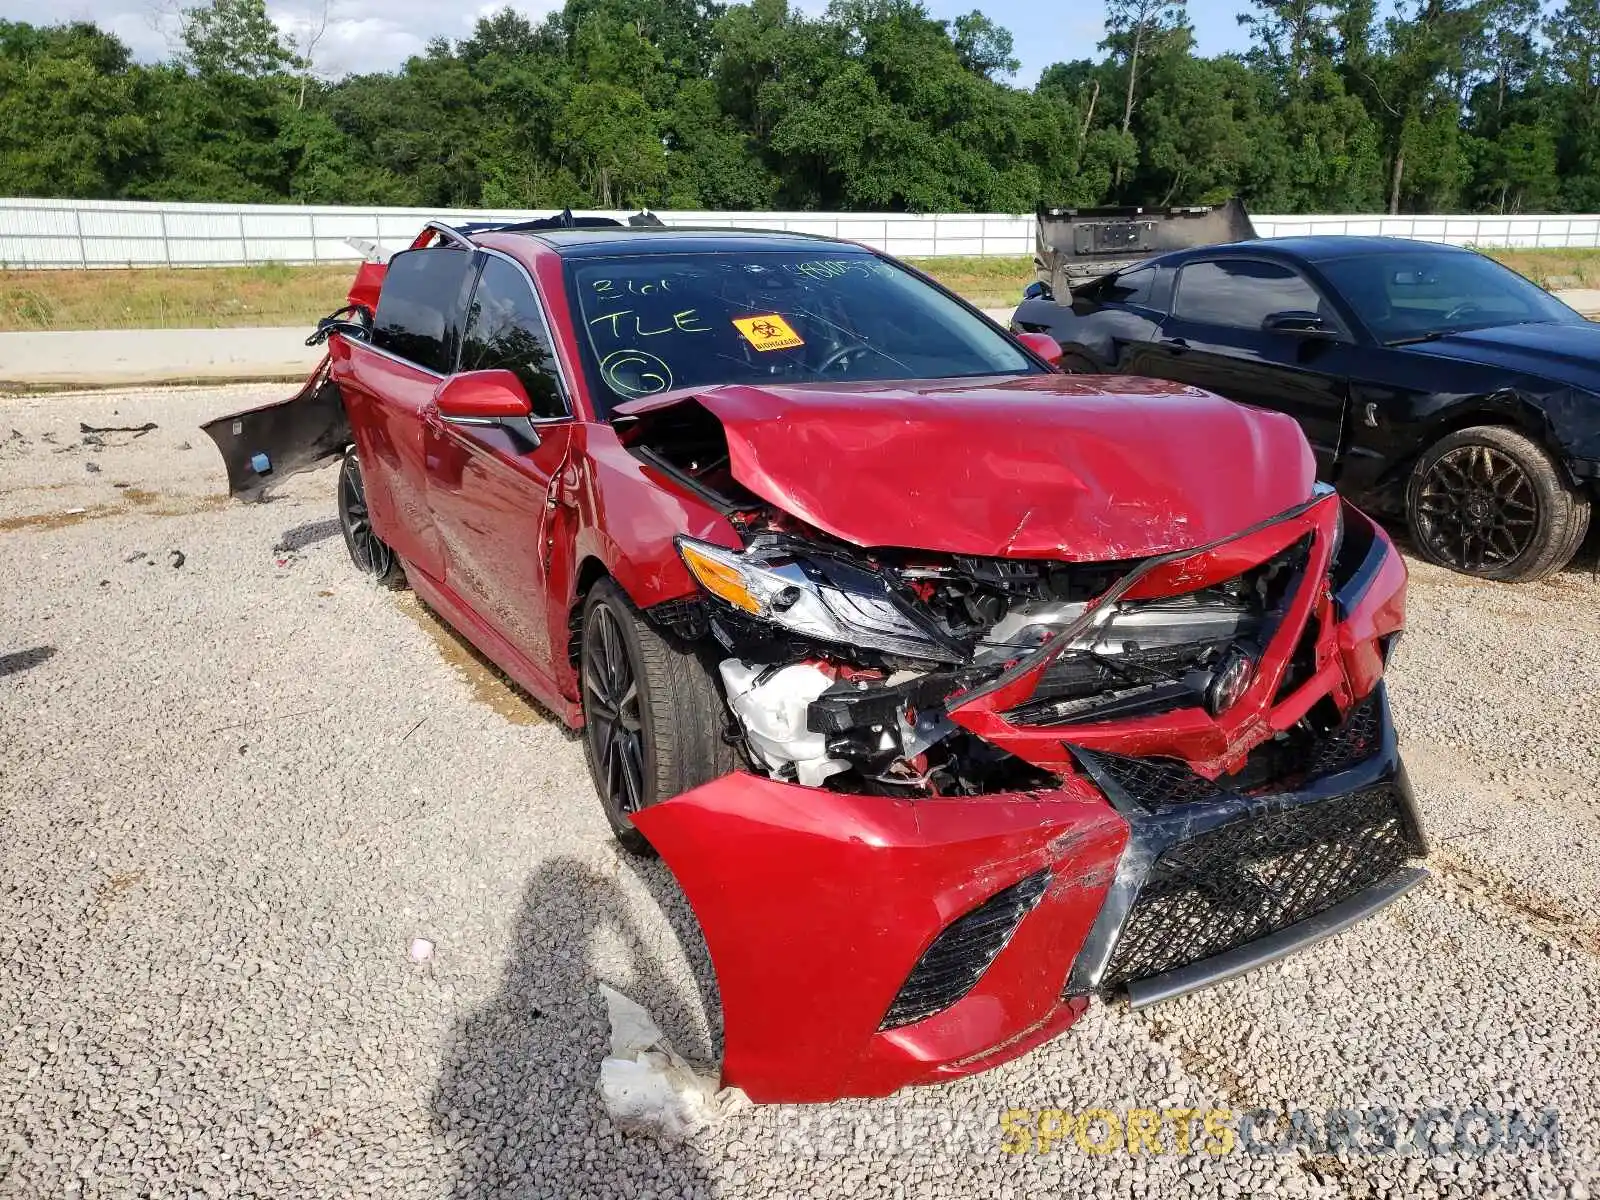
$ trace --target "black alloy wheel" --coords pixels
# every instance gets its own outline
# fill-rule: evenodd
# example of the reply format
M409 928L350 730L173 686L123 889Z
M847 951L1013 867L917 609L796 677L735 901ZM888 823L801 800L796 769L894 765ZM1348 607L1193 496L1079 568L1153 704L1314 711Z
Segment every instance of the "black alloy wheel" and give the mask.
M739 750L726 737L730 715L716 676L715 660L708 648L688 642L654 625L608 577L592 586L584 601L578 668L586 758L609 825L622 848L644 856L654 852L631 820L639 811L733 771L743 763Z
M608 606L594 608L583 632L582 677L587 734L602 802L615 825L622 824L645 805L645 751L639 684L619 623Z
M1423 453L1415 465L1407 489L1407 516L1417 548L1429 561L1478 577L1503 581L1525 581L1544 577L1564 567L1582 543L1589 521L1589 499L1572 487L1551 457L1538 443L1516 429L1484 425L1448 434Z
M1485 443L1460 446L1435 459L1423 479L1417 502L1418 525L1432 554L1460 571L1472 573L1515 562L1530 547L1538 529L1539 508L1532 482L1516 461Z
M352 562L358 570L384 584L395 582L401 573L398 560L392 549L378 537L372 528L360 463L355 451L351 450L343 459L338 482L338 512L345 543Z

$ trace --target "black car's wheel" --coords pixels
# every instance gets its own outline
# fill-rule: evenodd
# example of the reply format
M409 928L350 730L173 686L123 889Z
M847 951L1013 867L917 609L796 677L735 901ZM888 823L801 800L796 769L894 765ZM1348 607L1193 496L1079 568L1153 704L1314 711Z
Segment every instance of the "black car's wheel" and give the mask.
M731 771L739 765L739 754L723 737L728 712L709 665L690 647L673 644L651 627L621 591L608 580L600 580L589 593L584 606L579 669L584 714L586 758L606 816L618 841L632 853L649 854L650 846L632 824L632 814Z
M338 512L345 543L352 562L363 573L369 575L381 584L392 585L400 579L403 573L398 559L391 548L376 535L371 524L360 463L353 448L343 459L338 482Z
M1451 433L1428 448L1415 464L1407 489L1407 516L1417 549L1430 561L1483 578L1505 581L1526 581L1545 577L1565 567L1582 543L1589 524L1590 501L1567 484L1555 462L1536 442L1514 429L1486 425Z

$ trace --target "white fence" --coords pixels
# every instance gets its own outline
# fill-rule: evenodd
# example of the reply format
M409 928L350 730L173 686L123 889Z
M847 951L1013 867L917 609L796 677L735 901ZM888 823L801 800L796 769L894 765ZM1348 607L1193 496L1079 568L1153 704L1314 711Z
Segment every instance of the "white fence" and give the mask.
M147 203L139 202L0 199L0 266L46 268L237 265L272 262L291 263L344 262L361 257L346 239L367 239L395 249L408 243L424 221L521 220L546 212ZM1013 256L1033 253L1034 220L1031 214L855 214L759 212L658 212L666 224L774 229L846 238L901 256ZM1381 234L1486 246L1600 247L1600 216L1446 216L1384 217L1368 215L1262 216L1252 218L1261 236L1301 234ZM626 217L625 212L582 214Z

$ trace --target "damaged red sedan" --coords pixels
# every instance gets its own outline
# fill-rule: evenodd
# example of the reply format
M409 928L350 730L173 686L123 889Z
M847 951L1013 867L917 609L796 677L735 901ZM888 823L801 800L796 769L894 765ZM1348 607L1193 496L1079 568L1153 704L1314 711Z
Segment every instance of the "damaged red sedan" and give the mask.
M1234 976L1344 928L1418 883L1425 849L1381 680L1404 619L1405 568L1382 529L1315 481L1314 457L1294 420L1163 381L1056 374L1049 338L1014 338L930 280L870 249L799 235L611 227L564 218L498 228L429 226L410 249L360 270L348 309L322 323L329 357L293 400L211 424L236 494L253 495L287 473L339 455L339 511L353 560L376 577L398 577L583 738L601 805L624 846L659 851L692 903L710 948L725 1013L724 1079L759 1100L820 1101L958 1077L1015 1057L1067 1028L1096 995L1147 1004Z

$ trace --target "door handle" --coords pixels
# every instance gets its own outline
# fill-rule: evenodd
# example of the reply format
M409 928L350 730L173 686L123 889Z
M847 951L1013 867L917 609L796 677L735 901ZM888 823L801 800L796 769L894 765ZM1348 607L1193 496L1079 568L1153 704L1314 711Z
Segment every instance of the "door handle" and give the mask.
M1190 348L1188 342L1184 339L1180 337L1174 338L1162 338L1159 343L1168 348L1175 354L1180 354L1185 352Z

